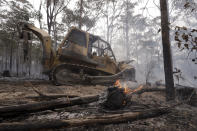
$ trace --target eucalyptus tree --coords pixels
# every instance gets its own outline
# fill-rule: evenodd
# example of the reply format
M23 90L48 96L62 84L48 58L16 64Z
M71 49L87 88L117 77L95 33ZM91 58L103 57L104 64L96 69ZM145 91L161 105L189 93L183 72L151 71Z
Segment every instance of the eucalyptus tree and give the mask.
M57 18L60 17L61 19L61 15L62 11L66 9L71 0L45 0L43 6L45 7L46 13L47 18L46 16L47 29L50 36L53 31L53 40L55 44L54 46L55 50L57 48L58 34L58 30L59 32L58 28L59 22L58 24ZM39 10L41 10L42 2L41 0ZM40 21L40 25L41 23L42 25L41 20L38 20ZM41 16L42 15L38 16L41 17Z
M134 10L136 3L134 3L128 0L125 0L123 4L124 5L123 8L124 6L123 10L123 14L121 16L122 25L124 36L125 42L124 47L125 45L126 57L127 61L131 56L131 46L132 42L130 42L130 40L132 36L133 35L129 35L130 31L134 26L134 22L135 24L136 19L134 19L135 15L134 17Z
M73 3L74 7L68 7L68 8L64 10L62 19L62 23L66 24L66 25L68 28L72 26L77 26L81 29L88 31L93 28L96 24L96 23L99 19L101 15L103 5L105 0L78 0L78 1Z

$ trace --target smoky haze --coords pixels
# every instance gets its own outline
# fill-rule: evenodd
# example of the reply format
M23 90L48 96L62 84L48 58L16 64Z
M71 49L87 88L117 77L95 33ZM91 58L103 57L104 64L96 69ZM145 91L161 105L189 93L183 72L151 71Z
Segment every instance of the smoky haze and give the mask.
M164 82L163 55L162 52L160 19L159 0L139 0L133 1L129 0L115 1L96 1L96 4L94 1L88 2L84 0L84 4L82 16L83 18L82 29L96 35L100 36L111 44L114 53L118 61L129 60L135 60L130 64L136 68L136 80L140 83L151 83L156 81L160 81ZM41 27L48 32L46 8L46 3L43 1L34 0L24 1L9 1L2 1L1 4L2 8L0 8L1 12L8 10L4 15L10 15L6 17L1 18L1 31L7 31L7 36L1 35L0 38L0 71L9 70L13 76L36 78L47 78L42 75L42 64L41 66L42 51L39 39L35 36L31 36L33 37L29 58L26 63L23 58L24 57L23 46L18 39L18 32L8 26L15 26L14 22L19 21L24 18L20 17L20 14L28 13L29 21L39 27ZM177 69L181 70L174 75L175 84L187 85L197 87L197 72L196 68L197 66L191 59L195 57L195 54L188 54L188 50L181 50L177 45L177 41L174 40L175 36L175 26L184 26L188 28L195 29L197 28L197 15L196 11L191 11L193 6L192 4L189 8L185 8L183 3L187 0L173 1L169 0L169 9L171 45L173 61L173 68L176 72ZM62 11L56 14L57 15L56 19L52 23L56 23L51 30L51 36L53 40L53 48L56 49L71 26L79 27L79 1L77 0L73 1L67 0L63 3L65 8L61 7ZM58 11L61 5L57 5L55 11ZM197 34L194 34L194 38L196 38ZM4 38L9 36L9 40Z

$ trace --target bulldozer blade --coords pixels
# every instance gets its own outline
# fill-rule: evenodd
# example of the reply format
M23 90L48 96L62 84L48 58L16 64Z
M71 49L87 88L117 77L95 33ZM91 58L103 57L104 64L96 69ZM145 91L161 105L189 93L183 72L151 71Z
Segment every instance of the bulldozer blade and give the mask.
M127 68L118 73L113 75L107 76L86 76L86 78L89 82L90 81L91 84L95 84L108 85L114 84L116 80L121 79L129 80L131 81L135 81L135 69L133 68Z

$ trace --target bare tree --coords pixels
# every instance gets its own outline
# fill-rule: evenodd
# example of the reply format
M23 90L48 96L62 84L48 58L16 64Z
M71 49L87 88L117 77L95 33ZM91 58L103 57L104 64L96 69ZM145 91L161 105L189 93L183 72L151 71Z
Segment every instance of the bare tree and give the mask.
M57 20L56 20L58 15L65 9L67 8L67 6L70 2L70 0L64 1L66 0L46 0L46 6L47 22L48 32L50 36L52 29L53 31L54 40L55 46L55 50L57 47Z
M79 21L79 29L81 29L82 25L82 20L83 8L83 0L80 0L80 14L79 18L80 16Z
M117 34L113 32L115 32L115 27L117 30L118 26L115 24L117 24L117 20L120 18L123 11L124 1L107 1L106 6L106 10L104 14L105 17L107 22L106 21L107 31L107 37L106 35L107 42L111 43L113 38L114 34ZM111 3L111 7L110 5Z
M40 27L41 30L42 28L42 20L41 22L42 18L42 12L41 14L42 5L42 0L40 2L38 13L38 19Z

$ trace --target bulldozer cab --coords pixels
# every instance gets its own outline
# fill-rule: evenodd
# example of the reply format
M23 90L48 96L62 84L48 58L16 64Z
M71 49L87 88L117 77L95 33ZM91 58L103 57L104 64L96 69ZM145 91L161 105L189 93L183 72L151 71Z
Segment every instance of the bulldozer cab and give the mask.
M91 34L89 36L89 41L90 41L88 45L88 56L95 56L104 57L108 57L113 60L116 61L115 57L111 48L110 44L105 41L99 37L97 36L95 36Z
M76 54L86 56L92 58L92 56L98 56L102 57L107 56L111 58L111 59L116 61L115 57L111 48L110 44L103 40L98 36L93 35L86 32L78 29L74 27L73 26L61 44L59 49L58 53L61 53L60 54L66 51L68 52L69 51Z
M93 55L96 56L103 56L107 55L108 56L112 59L115 60L115 57L111 48L110 44L103 40L98 36L93 35L86 32L78 29L74 27L72 27L70 31L69 31L67 35L64 39L60 46L59 51L60 52L65 49L68 50L75 52L75 53L90 57Z

